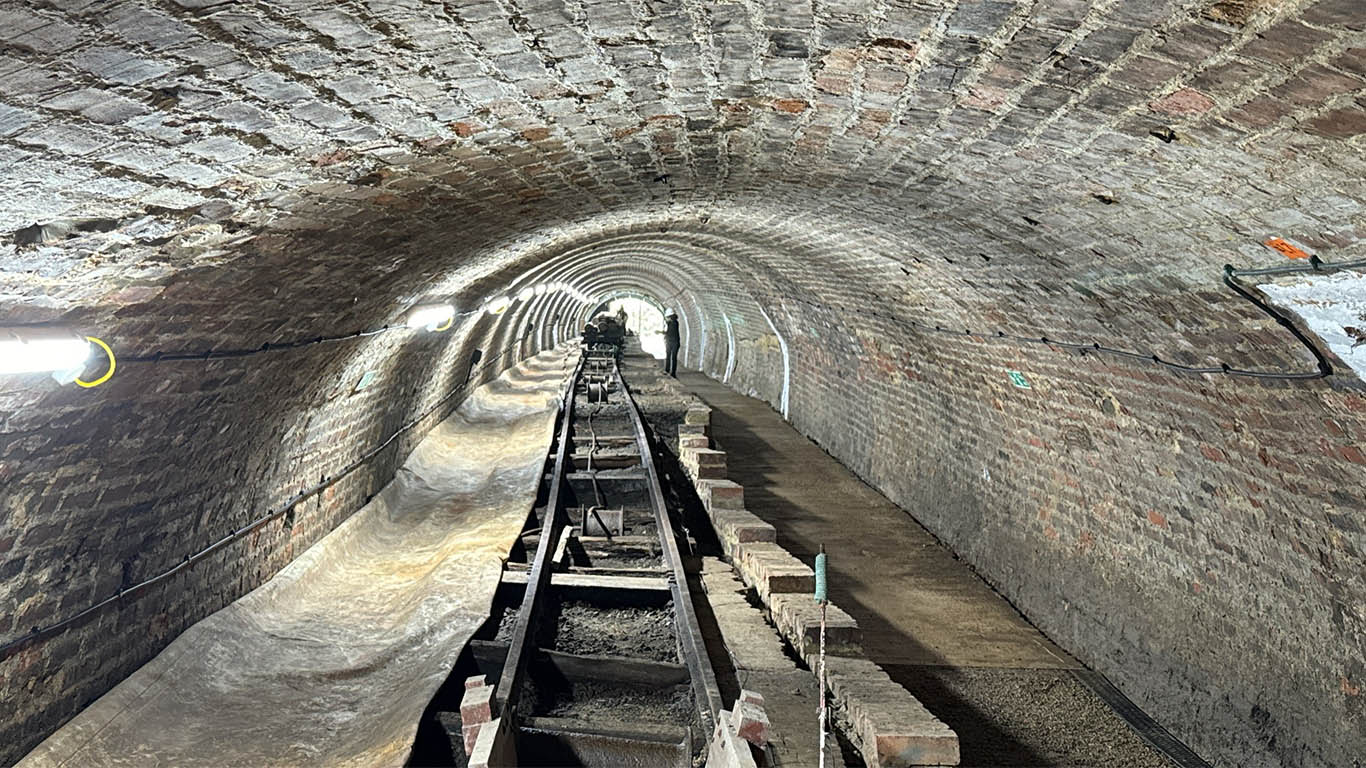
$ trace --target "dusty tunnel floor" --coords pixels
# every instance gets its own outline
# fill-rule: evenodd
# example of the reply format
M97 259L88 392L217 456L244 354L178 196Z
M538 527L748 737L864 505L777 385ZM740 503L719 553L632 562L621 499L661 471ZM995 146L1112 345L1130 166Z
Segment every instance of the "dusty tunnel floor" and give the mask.
M830 598L861 623L867 657L881 665L959 735L963 767L984 768L1064 767L1159 768L1173 763L1149 745L1099 697L1070 674L1083 666L1046 638L920 525L789 425L764 402L740 394L699 373L679 373L685 386L711 406L712 439L729 454L728 477L744 486L747 509L778 528L778 543L809 563L823 542L829 551ZM850 514L858 515L859 525L849 526Z

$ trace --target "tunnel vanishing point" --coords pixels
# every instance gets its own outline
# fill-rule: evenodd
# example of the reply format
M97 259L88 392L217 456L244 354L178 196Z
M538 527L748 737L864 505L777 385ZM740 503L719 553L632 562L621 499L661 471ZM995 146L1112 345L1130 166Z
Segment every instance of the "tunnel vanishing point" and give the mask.
M1366 757L1366 4L1339 0L2 0L0 21L0 358L45 332L99 338L116 363L112 377L91 387L111 363L97 346L82 370L0 375L0 764L13 763L197 622L264 583L372 498L468 389L579 334L588 311L612 296L639 296L680 315L682 365L761 401L954 551L1035 626L1214 766L1354 768ZM441 333L406 328L411 310L452 307ZM837 510L856 532L860 510Z

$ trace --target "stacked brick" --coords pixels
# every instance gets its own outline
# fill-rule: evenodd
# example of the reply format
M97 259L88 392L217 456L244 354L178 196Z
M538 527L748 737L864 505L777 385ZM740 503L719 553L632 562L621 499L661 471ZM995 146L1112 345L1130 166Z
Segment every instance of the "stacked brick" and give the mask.
M698 476L700 467L724 465L724 452L709 447L702 407L688 410L692 426L702 429L679 435L678 453L713 524L724 553L745 584L754 589L780 635L813 671L818 665L821 610L812 597L815 587L813 570L776 543L776 529L745 510L743 487L729 480ZM836 721L859 749L869 768L904 768L910 766L955 766L960 760L958 737L876 664L862 657L860 629L855 619L832 603L826 609L826 647L830 702ZM722 457L715 459L698 460L718 454Z
M769 739L769 724L762 695L754 691L742 690L732 709L720 711L709 746L706 764L707 768L754 768L756 761L750 745L760 750L767 746Z
M481 730L493 720L494 712L494 696L495 686L488 684L486 676L479 675L468 678L465 683L465 689L460 706L460 714L464 747L467 757L473 754Z

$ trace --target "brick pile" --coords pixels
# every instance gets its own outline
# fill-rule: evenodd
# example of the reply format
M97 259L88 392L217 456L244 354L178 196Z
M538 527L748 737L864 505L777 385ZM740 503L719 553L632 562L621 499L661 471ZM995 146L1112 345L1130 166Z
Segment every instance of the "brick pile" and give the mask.
M955 766L960 762L958 737L876 664L862 657L860 629L855 619L832 603L826 611L826 646L830 704L836 722L858 748L869 768L904 768L910 766ZM744 509L743 487L731 481L697 476L698 457L725 453L705 446L692 434L680 434L678 452L680 463L687 468L728 559L745 584L754 590L779 633L811 670L816 669L819 651L820 607L813 601L814 571L776 543L775 529ZM699 413L693 424L705 426Z

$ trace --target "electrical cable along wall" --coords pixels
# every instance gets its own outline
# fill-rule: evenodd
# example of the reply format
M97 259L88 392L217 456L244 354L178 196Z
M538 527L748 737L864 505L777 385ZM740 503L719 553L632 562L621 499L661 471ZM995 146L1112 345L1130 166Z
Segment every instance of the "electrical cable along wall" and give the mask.
M474 387L538 349L533 326L492 346L528 309L514 301L498 315L484 308L445 315L429 325L435 333L408 333L399 325L241 347L123 354L114 377L97 389L64 388L36 375L8 381L10 392L34 391L67 401L81 420L57 433L101 462L66 494L52 485L28 491L24 478L41 478L42 453L19 465L11 452L0 467L6 488L4 520L13 521L42 504L82 505L65 513L69 527L31 530L14 541L0 532L0 558L17 555L35 569L4 583L0 602L13 606L0 621L0 695L25 705L0 721L0 763L8 763L115 680L130 673L186 627L258 585L364 504L389 478L412 446ZM92 540L116 533L121 537L109 545L54 561L44 555L66 535ZM185 426L188 439L173 450L159 445L159 421ZM23 694L7 689L22 668L42 684ZM137 341L115 330L108 338L113 347L135 348ZM22 409L7 417L11 429L26 415ZM90 672L72 676L76 662ZM8 474L27 465L31 473ZM171 451L177 460L161 463Z
M1224 362L1217 366L1191 366L1165 359L1156 353L1132 351L1095 342L1085 343L1061 339L1067 332L1050 332L1037 336L1028 336L1001 331L981 332L967 328L960 330L920 319L913 315L893 308L883 311L845 306L835 306L797 298L793 300L811 307L840 314L864 315L926 332L981 339L989 338L1025 344L1036 344L1076 351L1080 354L1106 354L1129 360L1158 365L1179 373L1202 375L1219 374L1269 380L1296 381L1323 378L1335 374L1334 368L1320 348L1285 314L1251 291L1236 279L1242 277L1313 273L1328 274L1342 271L1366 269L1366 261L1324 263L1315 256L1310 265L1241 270L1226 264L1222 276L1222 283L1236 294L1251 303L1285 329L1315 360L1316 371L1247 370ZM878 298L873 306L891 306L885 300ZM778 301L776 296L764 296L767 301Z
M377 445L321 481L300 491L280 506L264 514L200 550L186 555L179 563L130 587L121 587L111 596L53 624L34 628L26 635L0 644L0 659L7 658L33 643L48 639L88 619L97 612L140 597L148 587L171 577L182 569L191 567L220 549L253 533L266 524L291 514L298 506L322 493L374 459L406 433L424 422L456 396L468 391L471 378L501 363L512 350L521 345L523 339L519 339L485 362L477 370L472 366L482 358L481 351L476 349L466 378L416 417L406 423ZM180 356L162 356L147 359L154 361L169 360L183 361L200 358ZM303 345L275 345L282 348L296 348ZM223 355L227 357L239 357L243 355ZM354 335L343 338L358 338Z

